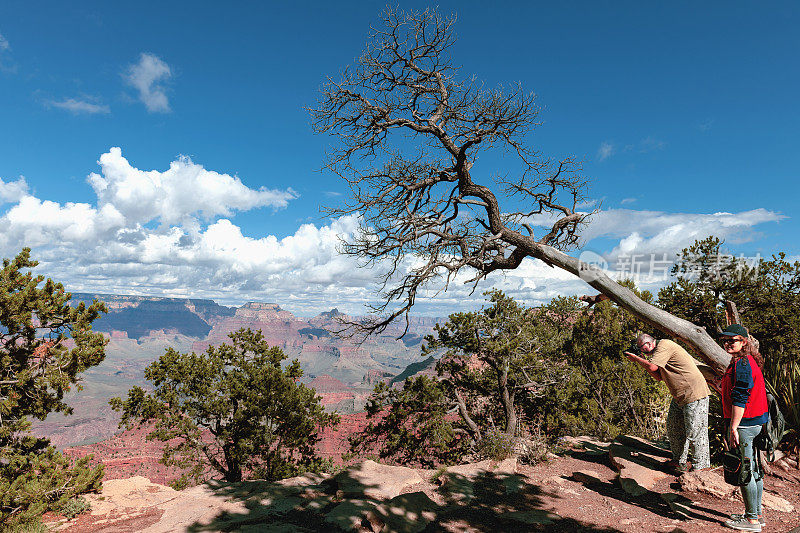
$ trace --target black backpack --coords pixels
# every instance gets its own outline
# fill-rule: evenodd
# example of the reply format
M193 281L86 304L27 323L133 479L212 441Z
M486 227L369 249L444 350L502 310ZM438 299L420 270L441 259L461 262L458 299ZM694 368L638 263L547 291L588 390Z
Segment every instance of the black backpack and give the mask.
M779 408L777 401L773 394L767 392L768 413L769 417L767 422L763 425L761 431L754 441L754 447L765 452L767 461L772 462L775 458L775 452L782 438L787 432L785 429L785 419Z

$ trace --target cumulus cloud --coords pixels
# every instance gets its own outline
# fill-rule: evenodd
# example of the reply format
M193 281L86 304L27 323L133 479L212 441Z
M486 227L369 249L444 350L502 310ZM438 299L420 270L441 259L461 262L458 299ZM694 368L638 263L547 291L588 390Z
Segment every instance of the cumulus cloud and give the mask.
M601 211L594 215L582 236L587 242L601 237L619 239L619 243L607 254L612 259L622 255L661 253L673 255L696 240L712 235L722 238L735 237L738 242L746 242L756 235L754 227L760 224L781 221L785 216L777 212L760 208L736 213L668 213L656 211L621 209L613 209Z
M597 157L600 162L607 159L613 155L615 151L615 147L614 144L608 141L601 142L601 144L597 152Z
M28 186L24 177L20 177L16 181L10 182L6 182L0 177L0 204L7 202L16 202L26 195L28 190Z
M290 188L286 190L252 189L244 185L238 177L207 170L187 157L182 157L171 163L168 170L161 172L155 170L145 171L133 167L123 156L120 148L114 146L98 160L102 172L89 174L88 181L98 197L98 207L112 206L124 216L127 222L145 224L156 219L162 224L172 224L197 216L207 219L217 216L230 216L236 211L242 211L260 207L283 208L298 195Z
M61 109L69 112L73 114L109 114L110 110L109 106L95 102L90 99L84 99L66 98L61 100L49 100L45 102L45 106Z
M172 71L169 65L155 55L142 53L137 63L130 65L124 77L127 83L138 91L139 98L145 105L148 111L152 113L165 113L171 111L166 91L165 83L172 77Z
M303 223L288 235L248 234L235 221L236 212L266 207L273 209L287 206L296 195L290 190L255 189L246 185L240 178L208 170L186 158L178 158L165 170L139 170L126 159L117 147L100 156L99 170L86 178L97 198L89 203L59 203L32 195L23 177L15 181L0 181L0 199L7 203L0 211L0 257L11 257L24 246L34 247L33 255L40 263L39 271L64 283L72 291L206 298L234 306L250 300L276 302L298 314L313 314L336 307L353 314L364 314L364 303L376 301L377 281L384 267L360 268L357 260L339 253L340 239L354 236L360 220L356 213L319 224ZM709 234L740 241L750 238L759 224L781 220L782 215L761 208L737 213L696 214L611 209L597 211L584 234L587 251L601 241L611 251L595 250L611 259L625 254L667 252L672 253ZM451 281L447 292L439 292L445 280L433 282L420 293L415 313L444 316L454 310L479 308L484 302L483 291L493 286L529 305L543 304L555 296L591 292L584 282L566 272L527 258L515 271L492 273L475 291L466 271ZM415 263L408 257L402 267L409 268ZM545 226L548 221L542 218L531 221Z

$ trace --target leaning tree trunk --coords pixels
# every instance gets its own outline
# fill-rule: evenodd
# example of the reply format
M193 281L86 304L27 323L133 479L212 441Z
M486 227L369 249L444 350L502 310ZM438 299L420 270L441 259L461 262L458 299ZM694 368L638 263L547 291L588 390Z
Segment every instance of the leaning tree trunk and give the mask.
M725 372L731 357L719 346L715 340L705 329L642 300L631 290L615 281L594 265L585 263L552 247L536 243L533 247L528 246L530 255L539 259L552 266L558 267L578 276L601 293L640 319L662 332L687 343L702 361L708 364L708 367L699 367L707 379L712 379Z

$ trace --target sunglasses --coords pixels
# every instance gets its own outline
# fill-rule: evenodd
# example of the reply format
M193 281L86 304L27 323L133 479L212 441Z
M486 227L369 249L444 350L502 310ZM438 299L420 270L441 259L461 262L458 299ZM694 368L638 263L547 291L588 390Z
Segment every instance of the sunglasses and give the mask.
M738 342L743 342L743 340L741 339L730 338L726 338L721 340L722 344L734 344Z

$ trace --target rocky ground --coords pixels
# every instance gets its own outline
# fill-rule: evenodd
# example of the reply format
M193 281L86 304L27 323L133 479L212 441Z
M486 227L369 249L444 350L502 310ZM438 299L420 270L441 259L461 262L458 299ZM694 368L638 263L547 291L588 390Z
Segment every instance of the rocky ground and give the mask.
M703 533L726 530L722 525L728 514L743 510L735 488L725 484L719 470L693 472L677 477L665 471L666 451L647 442L623 437L610 444L582 438L566 440L564 453L536 466L522 465L515 459L467 464L437 471L382 465L369 460L352 466L333 476L304 476L273 483L253 481L233 484L211 483L178 492L142 477L105 481L102 494L90 496L92 511L67 522L52 517L51 525L66 533L102 532L233 531L297 532L314 531L452 532L517 531L594 532L670 532ZM765 482L765 514L768 532L800 531L800 470L786 462L777 462Z

